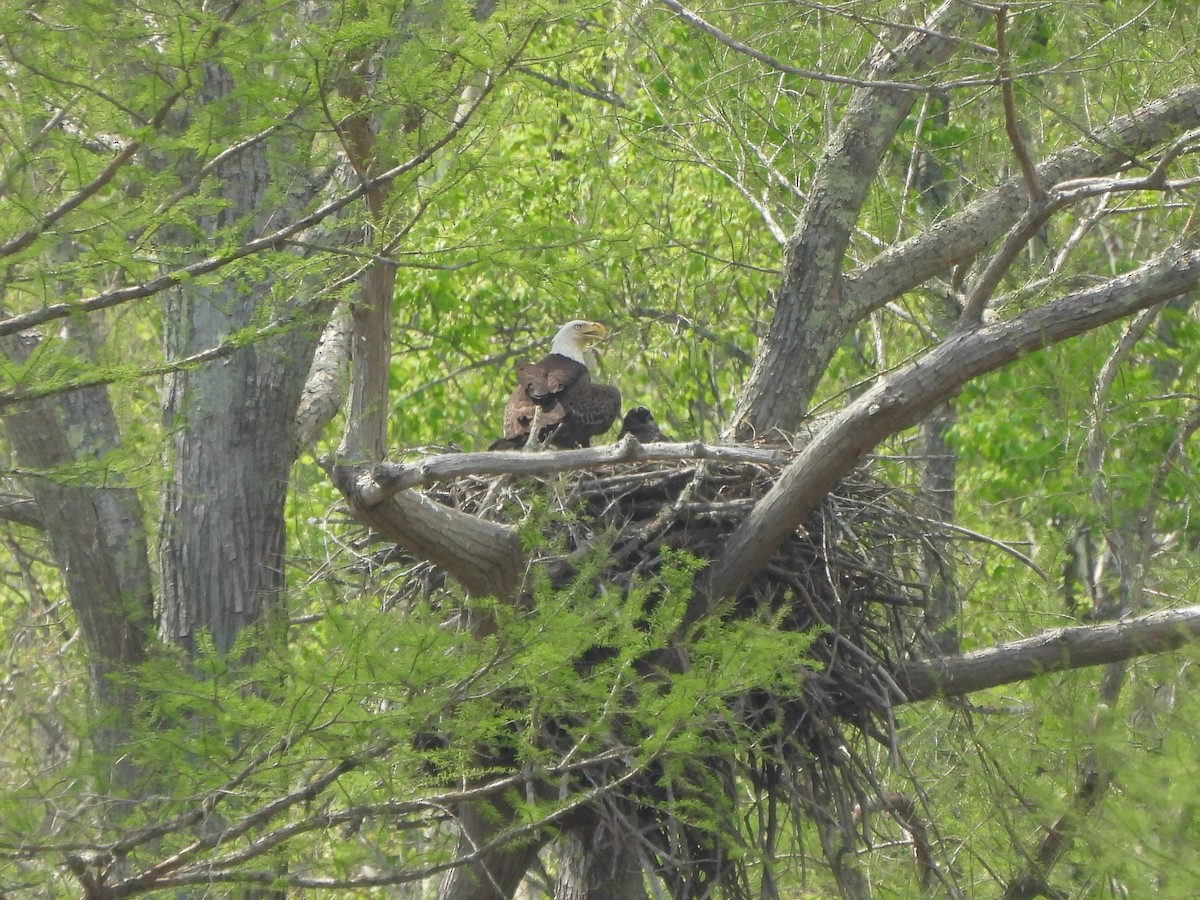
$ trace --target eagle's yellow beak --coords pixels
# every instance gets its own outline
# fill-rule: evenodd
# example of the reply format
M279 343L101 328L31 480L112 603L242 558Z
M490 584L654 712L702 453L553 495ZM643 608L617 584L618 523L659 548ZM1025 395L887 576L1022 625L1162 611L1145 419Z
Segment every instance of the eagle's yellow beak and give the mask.
M607 330L602 323L589 321L581 323L577 326L577 333L580 338L588 340L590 342L597 342L607 337Z

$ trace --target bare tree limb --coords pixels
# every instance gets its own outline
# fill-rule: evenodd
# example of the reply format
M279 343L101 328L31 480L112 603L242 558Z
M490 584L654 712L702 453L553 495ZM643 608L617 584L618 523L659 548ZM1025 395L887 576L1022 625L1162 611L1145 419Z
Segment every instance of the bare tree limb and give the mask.
M422 558L434 563L460 582L473 595L512 599L519 589L526 557L516 529L481 519L441 505L417 493L403 492L381 498L370 496L366 500L360 492L371 481L358 478L355 468L337 467L332 470L332 481L349 501L352 514L358 519Z
M339 306L327 322L316 350L295 415L296 431L296 452L311 448L326 425L331 422L344 403L349 384L351 319L347 311Z
M616 464L695 459L782 466L795 455L789 450L736 446L709 445L702 442L641 444L633 435L626 435L620 442L597 447L568 450L546 450L532 455L500 451L442 454L407 463L384 462L355 469L355 494L361 504L369 506L403 490L468 476L512 475L545 475L590 469Z
M1007 44L1006 28L1008 16L1007 8L1002 5L996 9L996 41L1006 129L1010 144L1019 163L1031 205L1035 204L1045 193L1045 188L1021 132L1014 95L1010 56Z
M859 87L882 88L913 93L921 93L935 88L916 81L902 81L866 78L857 78L793 66L740 41L721 29L707 21L695 12L676 0L660 0L661 3L693 27L709 35L722 44L738 53L753 59L778 72L817 81ZM927 37L951 38L949 34L934 34L931 26L918 31ZM889 29L899 27L894 23L888 22Z
M905 690L907 702L919 702L937 698L958 696L1055 672L1113 663L1137 657L1168 652L1200 639L1200 605L1162 611L1107 624L1064 627L1025 639L1005 643L956 657L903 664L896 674L896 680Z
M962 211L903 242L843 276L839 317L853 323L894 298L978 254L1015 224L1028 207L1028 195L1021 178L1013 178L978 198ZM1170 139L1174 141L1151 172L1156 173L1164 161L1175 158L1196 139L1194 130L1200 125L1200 85L1185 86L1118 119L1073 146L1048 158L1037 169L1043 184L1052 185L1109 174L1151 152Z
M844 316L840 296L843 263L854 226L886 150L913 104L916 94L877 85L856 89L834 134L829 139L815 171L802 218L785 250L782 279L770 332L738 400L730 430L740 436L769 433L772 429L794 430L802 420L811 392L848 328L859 319ZM869 63L869 80L884 81L895 74L924 74L951 57L958 45L945 35L963 30L984 13L965 3L946 2L927 17L925 31L912 33L892 51L880 53Z
M0 520L5 520L39 530L44 530L45 522L39 511L36 503L32 497L4 492L0 492Z
M852 471L862 457L884 438L918 422L929 410L974 378L1002 366L1027 353L1047 347L1192 289L1200 278L1200 251L1176 246L1136 270L1049 303L1004 322L970 331L959 331L914 362L882 380L834 416L809 443L733 535L713 565L709 579L694 599L685 626L702 618L717 599L735 595L742 585L763 567L787 534L791 533L840 478Z

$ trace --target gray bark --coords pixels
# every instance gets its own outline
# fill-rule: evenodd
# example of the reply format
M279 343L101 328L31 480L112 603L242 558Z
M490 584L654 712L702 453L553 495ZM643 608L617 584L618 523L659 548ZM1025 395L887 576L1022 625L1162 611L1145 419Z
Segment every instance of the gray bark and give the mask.
M438 891L438 900L510 900L546 839L528 840L512 846L487 847L489 841L511 824L514 812L504 802L464 803L455 813L460 832L455 857L473 856L473 862L448 871Z
M611 835L597 822L569 830L558 839L558 870L554 886L553 900L636 900L647 896L641 862L627 846L614 846Z
M837 221L812 222L806 217L789 243L775 318L759 361L740 398L734 425L740 433L778 428L796 430L831 359L851 329L869 313L952 267L970 262L1016 223L1028 207L1028 190L1023 178L1018 175L979 197L962 211L889 249L867 263L840 276L845 244ZM1109 174L1200 124L1200 86L1188 85L1121 118L1037 166L1038 177L1045 186ZM855 173L862 181L860 187L841 199L850 203L868 185L875 171L827 169L824 159L814 179L814 201L830 202L832 189L825 184L836 174L844 191ZM855 92L866 105L849 109L839 130L866 126L852 122L852 113L873 127L869 90ZM876 90L874 101L887 111L897 102L890 91ZM835 237L843 250L835 253ZM817 223L833 229L828 235Z
M918 444L920 490L928 505L933 522L924 538L921 561L925 583L928 589L924 614L924 626L934 647L944 655L955 655L959 649L958 619L959 607L952 564L948 552L950 541L945 525L953 523L956 487L957 458L949 440L949 433L956 419L954 399L950 398L937 406L920 425Z
M865 454L886 437L912 425L974 378L1005 365L1022 355L1055 344L1193 289L1200 278L1200 250L1172 248L1138 269L991 326L956 333L921 358L882 380L829 419L735 532L713 564L707 584L696 594L685 625L705 616L716 599L735 595L742 584L762 568L786 535L792 532L841 477L851 472Z
M302 394L295 418L296 436L296 455L314 447L322 431L335 417L344 405L350 380L350 342L351 328L349 312L339 309L331 318L320 338Z
M27 403L2 417L4 433L26 474L19 479L37 506L37 515L48 536L87 650L92 689L104 712L117 712L118 719L110 731L98 736L101 743L117 741L130 708L126 691L109 677L143 660L153 615L153 595L142 508L135 490L129 487L115 462L121 446L119 430L106 389L90 388L61 396ZM4 338L0 345L8 360L23 365L42 340L38 334L30 332ZM87 322L72 323L73 338L62 344L62 351L90 356Z
M800 224L788 242L783 263L783 276L771 329L741 395L732 425L733 432L743 439L768 433L773 429L796 430L806 410L812 391L850 327L859 320L840 312L841 272L852 231L884 154L918 95L893 88L860 88L855 91L839 124L827 143L816 169ZM948 59L958 46L940 33L953 33L982 13L965 3L947 2L930 15L923 30L914 32L892 52L882 52L868 68L865 78L881 81L917 77Z
M919 702L937 698L958 696L1055 672L1120 662L1134 657L1168 652L1200 639L1200 605L1171 610L1160 611L1103 625L1071 626L951 658L916 661L902 665L897 674L897 681L905 690L907 702Z
M368 474L358 478L354 469L338 468L333 471L334 482L350 503L355 517L416 555L437 565L459 581L472 595L513 599L519 589L526 560L516 528L487 521L441 505L416 492L402 492L369 502L363 499L362 492L375 484Z
M200 631L210 632L217 652L228 653L240 633L278 605L282 591L285 538L284 501L296 444L295 414L319 335L313 327L299 327L240 348L226 358L169 376L164 394L164 424L168 435L170 483L165 491L160 546L162 569L161 637L195 652ZM186 357L218 344L259 317L278 286L269 279L248 288L231 278L215 286L185 284L167 291L165 303L167 357ZM233 223L246 222L250 238L269 229L271 219L295 215L304 198L292 196L293 209L280 209L269 174L288 154L277 140L264 140L242 149L222 162L213 174L226 208L199 218L198 226L218 244L221 233ZM209 65L196 102L226 102L235 85L229 72Z

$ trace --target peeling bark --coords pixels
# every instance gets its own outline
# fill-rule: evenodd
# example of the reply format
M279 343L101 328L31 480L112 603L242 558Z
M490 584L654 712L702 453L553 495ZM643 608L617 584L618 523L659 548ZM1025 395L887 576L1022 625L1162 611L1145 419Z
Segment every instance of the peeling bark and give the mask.
M333 420L344 404L350 379L350 316L339 309L331 318L320 338L295 416L296 439L295 456L313 447L325 427Z

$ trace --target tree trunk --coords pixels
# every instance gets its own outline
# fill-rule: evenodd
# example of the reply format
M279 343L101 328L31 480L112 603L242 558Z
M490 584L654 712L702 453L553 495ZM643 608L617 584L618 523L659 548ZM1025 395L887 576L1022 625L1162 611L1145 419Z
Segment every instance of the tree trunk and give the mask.
M546 838L528 838L517 844L488 848L488 843L513 822L513 810L505 803L498 801L494 803L478 802L462 804L456 812L456 820L460 830L455 857L473 856L471 862L452 869L448 872L438 892L438 900L510 900Z
M163 413L169 440L170 485L165 489L161 538L162 590L161 636L196 653L200 632L208 632L218 653L227 654L244 628L257 623L280 602L285 541L284 501L296 444L294 418L319 335L316 328L302 326L247 345L223 359L176 372L167 379ZM214 286L188 283L168 291L165 306L167 356L175 360L215 346L260 318L278 285L269 279L249 287L231 277ZM245 147L222 162L212 174L225 208L200 218L198 224L214 243L221 243L233 222L255 234L265 231L273 217L294 215L295 209L281 209L269 174L287 150L265 139ZM226 103L235 88L230 73L209 65L197 102Z
M121 448L118 426L105 388L90 388L25 404L2 418L4 431L22 469L31 473L20 480L35 502L87 649L91 687L102 720L110 723L95 732L100 749L114 750L129 733L133 708L130 692L111 677L143 661L147 639L153 616L153 599L143 513L136 491L126 486L119 467L112 462ZM42 341L39 335L29 332L2 339L3 354L13 363L23 366ZM72 340L69 345L87 356L89 340ZM87 322L72 322L74 335L87 335Z
M553 893L554 900L638 900L647 896L642 867L636 856L625 847L614 846L610 837L601 826L593 824L564 832L557 843L559 865Z
M806 413L808 403L831 358L859 317L844 315L839 299L842 265L858 215L885 152L918 95L893 88L858 87L818 163L801 222L786 246L782 281L770 331L740 398L731 428L742 439L776 430L795 431ZM943 3L928 19L924 29L912 32L894 51L881 50L864 75L865 79L890 80L921 75L951 57L958 45L941 35L954 33L979 13L964 3Z

